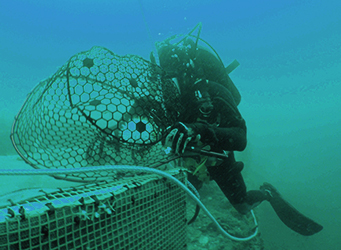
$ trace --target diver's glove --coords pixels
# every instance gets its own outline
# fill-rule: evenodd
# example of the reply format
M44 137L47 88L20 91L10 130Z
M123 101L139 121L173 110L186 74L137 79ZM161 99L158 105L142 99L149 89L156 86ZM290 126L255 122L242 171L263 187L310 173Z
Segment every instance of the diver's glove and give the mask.
M213 129L206 123L201 123L203 122L185 124L181 122L179 122L174 125L172 129L166 138L166 146L171 144L171 148L174 154L183 154L188 144L198 142L199 140L205 144L209 144L211 145L217 142L218 140Z

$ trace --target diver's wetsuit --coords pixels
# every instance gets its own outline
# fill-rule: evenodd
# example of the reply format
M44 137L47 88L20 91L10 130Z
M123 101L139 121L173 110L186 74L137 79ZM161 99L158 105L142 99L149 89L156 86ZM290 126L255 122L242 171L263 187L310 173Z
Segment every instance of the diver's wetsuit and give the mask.
M244 120L238 110L236 102L240 102L239 92L232 94L234 85L228 76L222 63L211 53L203 49L198 48L195 53L192 49L183 50L172 45L162 46L159 52L161 67L166 70L169 76L177 79L181 94L181 101L185 111L180 114L179 121L191 127L201 135L201 141L205 144L210 145L212 151L218 152L229 151L229 157L218 165L212 166L207 168L211 179L215 181L234 207L241 213L246 213L253 207L267 198L267 194L263 191L257 190L247 192L245 183L241 174L243 163L235 161L233 151L243 151L246 146L246 125Z
M179 117L179 121L168 136L172 141L172 149L177 153L183 153L189 140L200 137L200 141L205 145L209 145L212 151L221 152L228 151L228 158L215 164L206 165L211 179L215 181L237 211L244 214L263 201L267 200L284 224L299 234L307 236L312 235L322 230L323 226L315 222L301 213L285 200L271 184L265 183L257 190L247 191L241 172L243 168L243 163L235 161L233 151L243 151L246 146L246 127L245 122L237 108L241 98L238 91L229 77L223 64L216 56L205 49L196 46L193 41L189 39L180 46L173 45L167 42L161 44L158 50L160 61L160 65L166 72L167 76L175 79L181 93L181 103L184 108Z

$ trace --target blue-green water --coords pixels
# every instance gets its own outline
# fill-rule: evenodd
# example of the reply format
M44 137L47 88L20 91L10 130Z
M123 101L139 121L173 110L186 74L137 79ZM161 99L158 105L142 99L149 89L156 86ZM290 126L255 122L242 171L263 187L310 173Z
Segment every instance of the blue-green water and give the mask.
M248 125L248 148L237 156L247 163L244 172L254 183L271 182L281 191L283 195L301 211L323 225L325 230L314 236L306 237L295 234L281 224L268 205L262 205L259 211L261 216L260 227L267 249L324 249L337 250L341 244L338 227L341 221L340 168L341 115L339 110L341 105L341 62L341 18L340 13L341 5L340 1L210 1L206 0L194 1L117 0L113 1L24 1L15 0L0 2L0 155L14 154L9 138L10 127L28 92L41 80L51 75L73 55L97 45L104 46L118 54L135 54L148 58L154 42L175 34L188 32L199 22L203 23L202 38L208 41L218 52L226 65L236 59L242 64L230 75L242 94L242 101L239 107ZM150 31L149 37L141 9L144 9L145 19Z

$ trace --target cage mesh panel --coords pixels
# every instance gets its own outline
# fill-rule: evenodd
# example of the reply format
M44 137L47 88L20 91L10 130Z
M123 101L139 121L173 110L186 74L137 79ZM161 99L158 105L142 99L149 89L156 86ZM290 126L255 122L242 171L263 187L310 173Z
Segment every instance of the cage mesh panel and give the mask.
M148 166L161 160L165 157L160 141L166 133L166 128L173 124L178 113L178 90L172 81L162 76L162 70L157 66L137 56L131 55L119 56L102 47L93 47L92 49L75 55L51 77L39 83L30 94L15 121L12 132L12 140L17 150L22 157L33 166L51 168L73 168L102 165L115 165L119 164ZM71 176L82 179L96 179L102 176L99 172Z
M100 182L75 188L61 190L57 192L29 199L25 203L9 207L14 212L15 216L10 216L7 208L0 208L0 250L29 249L35 250L42 249L50 250L59 249L93 249L144 250L185 249L186 237L186 206L185 202L186 194L177 186L156 175L145 175L113 182ZM186 180L184 174L180 172L175 174L175 177L182 181ZM20 207L24 208L25 212L19 212Z

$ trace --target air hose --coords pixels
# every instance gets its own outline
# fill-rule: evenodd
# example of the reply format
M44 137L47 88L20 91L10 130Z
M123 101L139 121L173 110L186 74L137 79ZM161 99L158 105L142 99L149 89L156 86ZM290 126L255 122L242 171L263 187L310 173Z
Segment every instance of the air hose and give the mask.
M250 240L256 236L258 232L258 224L255 216L253 210L251 210L255 225L255 231L249 236L244 238L240 237L233 236L223 229L217 221L207 209L201 201L181 182L171 175L163 171L151 168L146 167L134 166L120 165L115 166L105 166L87 167L71 169L65 169L61 170L57 169L38 169L30 170L14 169L10 170L6 169L0 169L0 175L47 175L70 174L76 174L88 172L107 171L129 171L150 173L159 175L167 179L177 185L187 193L200 207L216 226L219 231L224 235L229 238L236 241L246 241Z

